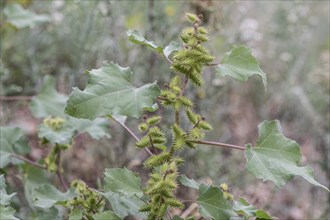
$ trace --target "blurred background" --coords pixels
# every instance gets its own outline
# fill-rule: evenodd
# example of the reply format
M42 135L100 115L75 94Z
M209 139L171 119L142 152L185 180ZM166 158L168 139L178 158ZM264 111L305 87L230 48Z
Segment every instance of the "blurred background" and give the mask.
M19 97L1 101L1 126L19 126L26 132L32 150L31 157L37 159L42 156L43 150L36 136L36 128L40 120L33 117L29 109L29 97L38 94L44 75L56 76L58 92L69 95L73 86L84 88L87 78L85 71L101 67L103 61L113 61L122 66L130 66L135 75L135 86L157 80L161 88L171 77L168 62L148 49L128 42L126 30L137 29L148 39L161 46L166 46L172 41L179 42L178 35L185 25L184 12L204 14L204 24L209 32L210 40L207 46L219 61L232 45L245 44L252 48L268 78L268 87L266 92L259 77L252 77L246 84L217 76L215 68L205 68L206 87L196 90L190 86L187 94L195 101L197 110L213 125L214 130L208 133L205 139L244 146L245 143L254 143L257 138L257 125L264 120L279 119L285 135L297 141L303 150L303 163L313 167L316 179L329 188L330 105L329 52L330 46L329 23L329 1L221 1L217 0L165 1L148 0L142 1L42 0L3 0L1 4L1 27L0 96ZM280 219L329 219L329 194L321 188L317 188L298 177L278 190L272 183L259 181L247 172L244 167L245 162L244 153L210 146L199 146L198 150L188 150L183 152L187 160L181 172L201 182L227 183L236 198L242 197ZM134 144L122 128L110 122L109 131L112 137L95 141L86 134L77 136L74 146L64 154L64 168L68 180L79 178L96 188L106 167L125 167L143 173L141 164L146 155L134 148ZM16 3L24 10L37 15L35 19L15 24L10 22L11 16L18 12L7 7L12 3ZM197 198L195 192L182 188L178 193L186 200ZM128 120L127 124L136 132L137 120ZM168 112L164 112L169 117L174 117Z

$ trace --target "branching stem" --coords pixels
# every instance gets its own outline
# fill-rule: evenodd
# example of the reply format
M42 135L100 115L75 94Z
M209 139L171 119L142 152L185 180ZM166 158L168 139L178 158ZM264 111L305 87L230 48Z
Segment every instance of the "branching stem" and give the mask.
M136 142L140 141L139 140L139 139L130 128L129 129L126 125L115 118L111 116L109 117L119 124L133 137ZM153 154L149 149L145 147L146 148L143 148L151 157Z
M222 147L232 148L234 149L245 150L245 147L240 146L236 145L229 144L218 142L209 141L197 140L186 140L192 143L200 144L205 145L217 146Z
M46 166L40 164L27 158L20 155L15 154L11 154L12 157L16 157L16 158L21 160L31 165L42 169L46 169Z

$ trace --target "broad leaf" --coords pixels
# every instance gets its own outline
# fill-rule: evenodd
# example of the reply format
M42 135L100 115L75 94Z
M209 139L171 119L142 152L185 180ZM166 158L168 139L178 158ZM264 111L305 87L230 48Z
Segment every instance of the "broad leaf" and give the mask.
M40 139L44 139L54 144L63 144L63 145L67 144L71 144L72 140L73 135L74 137L75 132L74 128L69 125L65 122L62 126L62 127L56 130L50 127L45 124L41 124L38 128L38 136Z
M278 187L283 185L297 175L302 177L312 184L323 188L329 191L326 187L314 180L312 168L305 166L306 167L297 166L302 158L299 145L294 141L284 136L278 120L273 121L265 121L259 125L259 138L257 142L256 147L252 148L251 143L246 146L245 154L247 162L246 167L250 173L260 179L267 180L271 180Z
M69 218L69 220L81 220L83 216L83 210L78 208L73 209L70 213Z
M266 89L267 81L266 74L261 70L258 62L255 58L251 53L251 49L245 46L241 45L242 46L235 46L230 52L226 53L217 68L218 73L224 76L228 75L236 80L243 82L246 82L251 76L256 75L260 76Z
M178 181L183 185L191 188L199 189L200 185L200 184L195 181L195 180L187 178L185 175L181 175L178 177Z
M6 185L5 179L3 174L1 175L0 176L0 196L1 194L0 201L0 205L1 205L5 206L10 204L11 200L16 194L17 193L13 193L9 195L8 196L6 189L7 186Z
M42 185L43 184L50 183L51 175L50 173L43 169L38 168L28 164L24 164L23 169L23 174L24 172L23 179L24 191L24 195L27 201L32 208L33 206L33 202L34 198L33 197L34 189Z
M134 173L126 168L115 168L113 169L105 169L105 179L104 177L105 183L105 188L106 190L110 190L113 192L120 193L128 197L131 197L135 195L142 198L143 194L141 184L141 180L139 176L138 176Z
M121 218L113 212L109 210L110 211L106 211L101 213L94 214L93 217L94 220L106 220L104 219L113 220L121 220Z
M65 112L74 117L81 118L94 119L99 116L102 116L116 114L138 118L142 113L145 108L150 108L153 104L153 100L159 95L160 90L156 83L147 84L138 88L134 87L131 83L133 74L130 68L125 68L113 63L104 64L102 68L90 71L90 78L85 89L82 91L77 88L74 89L70 96L66 106Z
M22 129L18 128L4 127L0 127L0 168L4 168L5 167L10 163L18 164L23 162L12 156L14 154L25 154L29 153L30 149L29 149L25 140L24 139L24 135Z
M8 4L4 9L4 13L6 17L8 22L17 28L23 28L28 27L33 28L36 24L45 22L50 21L50 17L47 15L38 15L31 11L24 9L21 5L17 4Z
M141 33L136 30L129 30L128 32L127 30L128 39L132 42L136 44L140 44L141 45L146 46L154 50L160 54L164 56L168 59L173 52L180 50L181 46L180 44L173 41L163 49L161 46L156 45L153 41L149 41L145 39L145 38Z
M15 211L16 210L11 207L7 206L7 207L0 205L0 219L3 220L20 220L14 216Z
M249 204L247 201L242 198L241 197L240 201L234 201L233 210L234 208L235 212L241 216L243 216L247 219L249 219L252 217L260 217L261 214L263 214L262 218L265 220L270 219L270 220L273 218L264 211L259 209L258 209L254 206ZM260 214L257 214L258 213Z
M163 52L163 48L155 44L154 42L146 40L142 34L136 30L128 30L127 32L128 38L131 42L149 47L155 50L159 53L162 54Z
M181 49L181 45L179 43L172 41L169 45L164 48L163 52L165 56L169 59L169 58L172 53Z
M34 202L33 200L33 205L41 208L49 208L58 203L61 204L68 200L72 199L75 195L74 191L72 190L68 190L67 192L63 193L61 192L52 185L46 184L44 184L35 189L33 194Z
M103 137L111 138L111 136L107 131L109 122L107 119L101 118L96 118L96 119L92 121L87 119L80 119L68 116L67 123L69 124L76 130L80 133L87 133L94 139L98 140Z
M137 196L130 197L126 197L125 195L109 191L105 193L101 193L110 203L113 211L122 219L129 215L132 215L143 219L147 219L145 213L143 213L139 212L140 207L145 204L141 199L136 197Z
M65 116L64 112L65 104L67 100L66 96L57 92L55 87L56 83L56 81L54 77L47 75L46 75L43 80L42 86L37 96L34 97L31 101L30 106L29 106L32 113L36 118L42 118L52 116L56 116L64 118Z
M234 211L231 206L224 197L221 189L217 187L211 186L207 186L203 184L203 185L200 186L200 190L199 196L197 200L197 202L200 206L200 213L203 217L207 218L212 217L210 218L217 219L228 220L232 217L236 217L237 215Z
M73 128L80 133L87 133L93 138L98 140L103 137L111 137L109 133L107 133L108 123L106 119L99 118L92 121L91 120L74 118L69 116L65 115L64 111L65 107L68 97L56 91L56 82L54 77L48 75L44 77L40 92L32 100L29 107L33 115L37 118L43 118L51 116L57 117L66 118L68 124ZM71 132L67 128L66 131Z

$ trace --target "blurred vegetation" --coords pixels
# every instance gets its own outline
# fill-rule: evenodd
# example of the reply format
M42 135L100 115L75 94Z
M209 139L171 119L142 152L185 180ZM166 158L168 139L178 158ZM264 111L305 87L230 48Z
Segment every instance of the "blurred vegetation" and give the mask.
M187 93L197 104L197 108L213 124L214 130L206 139L242 145L257 139L257 126L263 119L280 119L286 135L295 140L301 145L305 160L315 168L315 177L329 187L330 105L330 91L329 54L330 45L328 1L276 1L270 2L250 1L238 2L207 0L177 1L87 1L81 0L67 1L7 0L1 2L1 42L1 72L1 96L28 96L38 94L43 76L51 75L57 78L59 92L69 94L73 86L83 87L86 81L84 71L100 67L103 61L113 61L123 66L130 66L135 74L136 85L157 80L160 86L164 85L169 78L169 65L148 49L131 44L127 39L126 30L137 29L148 39L158 43L176 41L180 30L184 25L183 12L203 13L211 37L209 50L220 59L232 44L246 44L253 48L268 78L268 88L266 93L258 78L253 78L244 84L216 76L214 68L205 69L206 85L212 85L199 90L197 94ZM316 189L302 181L294 181L278 191L272 184L260 182L244 171L244 161L242 153L204 146L200 146L198 150L185 152L188 161L183 170L188 176L205 181L213 180L217 184L225 182L230 185L235 195L243 195L251 202L282 219L326 219L329 212L329 197L320 189ZM105 167L118 167L127 166L138 171L145 156L143 152L137 152L125 131L111 124L110 131L112 137L110 141L106 139L96 142L86 135L79 136L76 140L75 147L65 157L65 169L69 174L69 179L80 178L95 186ZM35 134L36 120L30 114L26 102L1 101L1 124L21 126L26 130L34 147L31 155L37 158L42 153ZM14 3L18 3L22 8L36 15L43 15L50 19L34 20L33 25L17 28L10 21L10 15L4 11ZM127 122L133 129L137 122L133 120ZM21 209L22 216L29 209ZM183 191L179 193L188 197Z

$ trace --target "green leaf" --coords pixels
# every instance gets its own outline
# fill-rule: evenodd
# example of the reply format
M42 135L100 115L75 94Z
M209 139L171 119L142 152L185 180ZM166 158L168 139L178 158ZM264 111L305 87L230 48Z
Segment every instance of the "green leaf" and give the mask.
M13 193L9 195L8 196L6 189L7 186L6 185L5 179L3 174L1 175L0 176L0 196L1 194L0 201L0 205L9 205L11 201L11 200L16 194L17 193Z
M41 139L45 139L51 143L56 144L63 144L63 145L67 144L71 144L72 140L73 135L74 137L75 132L74 128L73 128L69 125L66 123L64 123L60 129L55 130L45 124L43 124L39 125L38 130L38 137Z
M191 188L199 189L200 185L200 184L195 181L195 180L187 178L185 175L181 175L178 177L178 181L183 185Z
M33 198L34 198L33 205L42 208L49 208L53 206L55 204L64 204L65 201L72 199L75 195L74 190L68 190L67 192L63 193L61 192L52 185L46 184L44 184L34 189Z
M217 187L211 186L207 186L203 184L200 187L199 191L199 196L197 200L197 202L200 206L200 213L203 217L207 218L212 217L210 218L217 219L228 220L232 217L236 217L237 215L232 208L225 198L224 198L222 190Z
M155 50L156 51L161 54L163 54L163 48L155 44L154 43L154 42L146 40L142 34L136 30L128 30L127 32L128 38L132 43L143 45Z
M104 181L105 179L105 188L106 190L110 190L113 192L120 193L128 197L134 196L135 195L138 197L142 197L143 195L141 184L141 180L139 176L138 176L134 173L126 168L115 168L111 169L105 169L105 173L104 171L105 176Z
M28 164L25 164L22 166L24 175L23 176L24 194L25 197L31 207L33 207L33 202L34 198L33 197L34 189L38 187L43 184L50 183L51 174L45 170L43 169L38 168Z
M164 48L163 52L165 56L169 59L170 56L173 52L178 51L181 49L181 45L179 43L172 41L169 45Z
M104 219L113 220L121 220L121 218L113 212L109 210L110 211L101 212L103 213L98 213L93 215L94 220L106 220Z
M125 195L109 191L105 193L101 193L110 203L113 211L121 218L125 218L126 216L131 215L144 219L146 219L146 215L143 213L139 212L140 207L145 204L143 201L135 196L131 197L126 197Z
M265 88L266 88L267 84L267 80L266 75L260 68L258 61L253 57L251 53L251 49L243 45L239 46L235 46L230 52L226 53L217 68L217 73L218 73L224 76L228 75L238 81L245 82L253 75L257 75L261 77Z
M32 28L39 23L47 22L50 21L50 17L47 15L43 15L45 14L38 15L31 11L24 9L21 5L17 4L8 4L4 9L4 13L6 17L8 22L17 28L23 28L28 27Z
M18 128L4 127L0 127L0 168L6 167L9 163L18 164L23 162L14 157L11 156L14 154L25 154L29 153L30 150L24 138L24 135L22 129Z
M43 78L43 81L42 86L37 96L33 97L29 106L32 113L34 117L38 118L42 118L52 116L56 116L60 117L65 118L64 110L67 99L67 96L64 95L57 92L55 88L56 82L55 78L51 76L47 75Z
M92 121L87 119L80 119L72 117L68 117L67 122L67 123L80 133L87 133L94 139L98 140L102 138L103 137L111 138L111 136L107 131L109 122L107 119L101 118L96 118L96 119Z
M99 116L103 116L107 115L116 114L138 118L142 113L145 108L150 108L153 104L153 100L160 94L160 90L156 83L147 84L138 88L134 87L131 83L133 74L130 68L124 68L112 62L108 64L104 64L102 68L90 71L90 78L85 89L82 91L77 88L74 89L70 96L66 106L65 112L74 117L81 118L94 119Z
M0 205L0 219L3 220L20 220L14 216L15 210L16 209L12 209L14 208L7 206L9 207L7 207Z
M74 209L70 212L69 219L70 220L81 220L83 216L83 210L76 208Z
M256 220L264 220L273 219L270 215L263 210L257 210L256 213L256 218L257 216Z
M32 113L36 118L42 118L52 116L57 117L66 118L68 124L73 128L80 133L87 133L93 138L98 140L103 137L111 137L109 133L107 133L108 123L106 119L101 119L99 118L92 121L91 120L74 118L69 116L65 115L64 111L68 96L61 94L56 91L56 81L54 77L49 76L45 76L42 84L41 89L37 96L33 98L29 106ZM67 128L65 133L69 134L71 129ZM63 135L57 134L61 136Z
M278 119L274 121L265 121L259 125L259 138L257 142L256 147L252 148L251 143L246 146L245 154L247 162L246 167L250 173L260 179L267 180L271 180L278 187L283 185L297 175L302 177L312 184L323 188L329 191L329 189L314 180L312 168L306 166L302 167L298 166L301 159L301 154L299 145L294 141L284 136Z
M243 216L247 219L251 218L252 217L258 217L257 213L259 212L260 217L262 212L263 216L262 218L265 220L267 219L271 219L273 218L264 211L259 209L258 209L254 206L249 204L247 201L242 198L241 197L240 201L234 201L234 203L233 208L238 215Z

